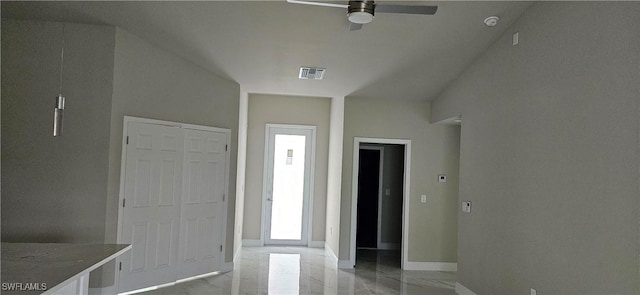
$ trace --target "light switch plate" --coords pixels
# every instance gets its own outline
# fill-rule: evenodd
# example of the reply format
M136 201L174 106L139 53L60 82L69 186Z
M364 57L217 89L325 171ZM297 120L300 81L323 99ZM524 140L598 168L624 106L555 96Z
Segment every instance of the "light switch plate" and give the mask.
M426 203L427 200L427 196L425 195L421 195L421 201L422 203Z

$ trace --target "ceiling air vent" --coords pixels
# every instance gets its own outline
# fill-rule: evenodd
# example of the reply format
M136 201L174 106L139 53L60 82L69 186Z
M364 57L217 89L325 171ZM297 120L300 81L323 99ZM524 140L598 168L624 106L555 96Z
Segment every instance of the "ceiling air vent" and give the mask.
M321 80L326 69L322 68L302 67L300 69L299 75L299 79L310 79Z

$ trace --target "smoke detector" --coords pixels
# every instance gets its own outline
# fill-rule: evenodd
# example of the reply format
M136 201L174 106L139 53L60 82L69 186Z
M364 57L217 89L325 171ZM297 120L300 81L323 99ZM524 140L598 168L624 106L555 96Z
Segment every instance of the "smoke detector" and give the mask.
M299 79L307 79L322 80L325 70L324 68L308 67L301 67L299 73Z
M496 26L499 20L499 17L495 16L490 16L485 19L484 22L486 26L491 27Z

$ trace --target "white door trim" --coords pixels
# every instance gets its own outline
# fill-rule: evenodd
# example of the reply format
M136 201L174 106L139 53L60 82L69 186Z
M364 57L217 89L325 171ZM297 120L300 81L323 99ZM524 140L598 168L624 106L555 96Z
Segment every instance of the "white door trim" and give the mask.
M231 130L223 128L177 122L138 117L128 116L124 116L122 138L121 155L120 183L119 188L118 209L117 230L116 243L121 243L122 239L122 231L123 207L125 179L127 150L126 145L127 131L130 123L144 123L199 130L221 132L226 134L228 149L226 155L225 182L224 184L225 198L223 202L223 226L222 241L223 249L221 255L221 263L220 267L224 266L226 259L227 216L228 212L230 159L231 149ZM115 270L114 282L117 290L119 281L117 266ZM119 258L116 258L116 267L120 261Z
M309 192L307 210L307 221L306 228L307 232L306 243L307 246L312 244L313 210L314 191L316 140L316 126L308 125L276 124L267 123L265 127L265 139L264 143L265 149L264 155L263 176L262 205L262 215L260 229L260 246L264 246L266 239L265 235L267 220L267 207L266 202L268 186L267 182L269 153L269 128L295 129L305 129L311 131L311 145L309 179Z
M384 146L361 146L360 149L371 150L375 150L379 151L379 166L378 170L379 174L378 199L378 203L377 226L377 241L376 246L378 249L382 248L381 236L382 230L381 232L382 222L382 202L383 194L384 158Z
M354 137L353 152L352 181L351 204L351 221L350 244L350 264L355 267L356 245L357 213L357 199L358 183L359 161L359 152L361 143L396 144L404 146L404 170L403 193L402 234L401 267L403 270L408 261L408 246L409 206L410 186L411 140L405 139L374 138L360 137Z

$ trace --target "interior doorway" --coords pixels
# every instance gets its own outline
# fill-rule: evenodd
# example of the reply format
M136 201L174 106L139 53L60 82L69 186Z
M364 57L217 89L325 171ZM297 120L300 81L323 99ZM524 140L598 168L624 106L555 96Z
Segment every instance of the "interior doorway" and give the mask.
M382 225L381 218L382 188L384 180L384 166L384 146L366 146L362 145L360 148L359 163L358 186L358 196L356 246L359 249L378 249L381 238L381 229Z
M386 265L402 267L406 259L406 221L408 217L407 200L409 184L410 140L367 138L355 138L354 145L352 192L352 227L350 259L355 268L357 262L361 266L383 258Z
M308 245L309 228L310 194L312 187L312 179L315 139L315 126L307 126L267 124L266 133L264 196L265 223L264 232L264 238L265 244L294 245Z

